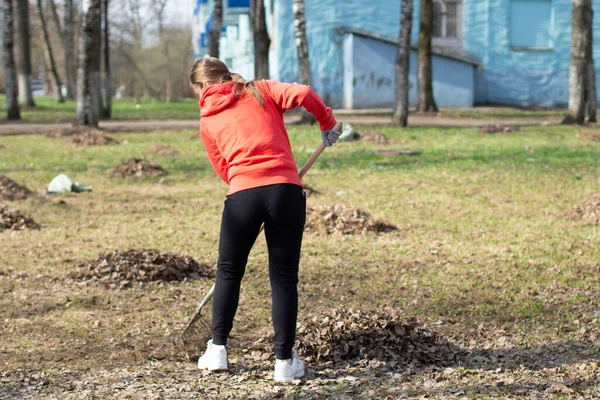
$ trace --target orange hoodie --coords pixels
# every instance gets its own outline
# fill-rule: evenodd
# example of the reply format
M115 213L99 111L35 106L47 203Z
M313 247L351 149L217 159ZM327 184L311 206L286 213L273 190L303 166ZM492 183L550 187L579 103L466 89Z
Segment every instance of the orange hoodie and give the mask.
M245 189L281 183L289 183L301 185L288 136L284 126L283 115L285 111L301 106L311 113L319 123L321 130L329 130L336 124L331 109L327 107L315 92L308 86L264 80L254 83L263 95L264 108L249 93L238 99L232 94L236 83L230 82L208 86L203 92L199 102L201 111L200 132L210 162L217 173L229 186L228 195Z

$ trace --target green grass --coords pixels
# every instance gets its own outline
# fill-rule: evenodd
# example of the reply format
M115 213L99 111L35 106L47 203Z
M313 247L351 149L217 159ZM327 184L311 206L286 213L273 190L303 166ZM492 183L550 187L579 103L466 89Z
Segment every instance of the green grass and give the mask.
M344 203L400 227L395 233L346 236L320 236L305 232L300 279L300 318L339 306L352 307L375 312L392 307L432 328L459 344L487 354L502 354L491 368L465 364L464 371L447 376L434 369L393 377L380 370L355 388L344 381L320 382L327 394L356 390L360 398L377 398L404 393L441 398L462 390L469 399L514 396L529 398L597 398L600 272L598 265L600 233L597 226L573 222L563 217L575 204L598 193L600 143L578 139L579 131L565 126L527 128L512 134L483 135L476 129L439 129L375 127L393 140L389 146L342 142L326 150L303 180L322 194L309 197L309 205ZM78 148L64 145L64 139L33 135L0 138L0 172L32 189L43 190L54 175L62 172L95 188L92 193L9 203L45 225L41 231L0 233L0 305L3 316L3 371L52 371L56 380L66 379L60 368L88 373L86 380L123 368L154 377L146 369L158 356L161 381L185 382L202 394L221 393L236 397L231 385L220 383L220 377L198 379L192 364L166 352L165 335L180 332L195 305L212 282L202 281L129 290L107 290L97 285L81 286L65 278L79 264L96 258L99 252L130 248L154 248L189 254L212 266L217 258L219 222L226 186L216 177L207 160L201 142L188 139L193 131L114 134L121 145ZM260 237L250 256L234 333L239 341L270 327L266 245ZM130 157L145 157L158 162L170 172L165 178L115 179L107 174L114 165ZM298 165L304 163L321 138L313 127L291 126L289 132ZM374 151L381 148L422 150L421 157L380 157ZM170 158L146 154L147 149L158 142L176 148L181 154ZM264 390L265 380L256 376L243 390L256 394ZM569 380L573 392L550 392L550 383ZM283 391L296 398L308 397L311 390L295 386ZM115 393L96 387L96 396L109 398ZM539 370L558 367L557 372L541 376ZM428 387L422 382L432 379L442 385ZM505 378L515 383L497 384ZM53 385L47 393L58 393Z
M159 120L172 119L176 120L185 119L195 119L199 118L199 114L197 101L193 99L186 99L181 101L169 103L161 102L154 100L135 102L128 99L119 100L113 99L112 119L117 120ZM21 109L21 117L23 121L34 122L71 122L75 120L76 116L75 112L76 106L74 101L67 100L63 103L56 103L52 96L35 97L36 107L25 109ZM0 114L4 120L6 113L6 98L3 94L0 98Z

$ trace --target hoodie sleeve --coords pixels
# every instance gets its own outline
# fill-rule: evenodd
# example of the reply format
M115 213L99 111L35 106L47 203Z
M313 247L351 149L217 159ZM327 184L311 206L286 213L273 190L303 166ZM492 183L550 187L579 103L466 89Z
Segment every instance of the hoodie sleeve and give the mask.
M225 183L229 184L228 173L229 167L226 161L217 147L215 139L213 135L206 129L202 123L200 123L200 134L210 162L212 166L216 172L221 178Z
M298 107L303 107L314 116L320 126L320 130L328 130L333 128L336 122L333 116L332 109L326 106L320 97L308 86L295 83L285 83L266 80L262 82L265 86L270 96L281 112Z

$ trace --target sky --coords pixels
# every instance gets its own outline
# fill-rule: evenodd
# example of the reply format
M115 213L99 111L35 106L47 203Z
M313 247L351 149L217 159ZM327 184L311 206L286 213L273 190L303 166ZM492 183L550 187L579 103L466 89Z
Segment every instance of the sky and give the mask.
M168 4L168 9L169 21L173 23L179 22L183 24L190 25L193 20L193 13L196 1L197 0L171 0Z

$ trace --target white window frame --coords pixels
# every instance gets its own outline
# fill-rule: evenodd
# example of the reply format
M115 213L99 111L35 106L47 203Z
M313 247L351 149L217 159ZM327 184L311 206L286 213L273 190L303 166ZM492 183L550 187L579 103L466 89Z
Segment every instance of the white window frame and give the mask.
M442 11L441 20L441 26L442 36L438 37L434 36L432 39L432 44L440 46L451 46L453 47L458 46L463 47L463 0L433 0L433 2L441 4ZM445 6L450 3L457 4L457 38L450 38L446 37L447 31L447 20Z

